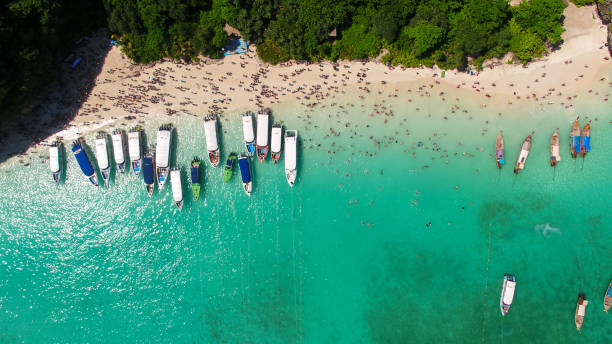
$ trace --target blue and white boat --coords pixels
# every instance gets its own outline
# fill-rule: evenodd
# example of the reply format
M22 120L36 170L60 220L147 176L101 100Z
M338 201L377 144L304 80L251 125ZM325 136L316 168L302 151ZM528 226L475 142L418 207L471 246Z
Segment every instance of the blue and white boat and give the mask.
M150 197L154 191L155 183L155 152L149 151L142 161L142 168L143 180L147 191Z
M249 163L247 155L242 154L238 156L238 162L242 178L243 188L246 194L250 196L252 189L252 182Z
M96 152L96 156L98 164L102 177L104 181L105 185L108 185L110 178L110 161L108 151L108 147L107 134L101 130L97 135L95 141Z
M297 138L298 134L297 130L285 130L285 173L287 181L290 187L294 185L297 175Z
M137 126L129 130L128 135L128 148L131 165L133 173L137 176L139 176L141 172L142 158L142 151L141 128Z
M590 134L591 136L590 120L584 127L582 131L580 152L580 156L583 157L591 150L590 143Z
M515 276L506 274L504 276L504 280L500 300L500 307L502 316L505 316L508 312L513 301L516 285L516 280Z
M247 154L249 157L253 157L255 153L256 148L254 132L253 125L252 112L248 111L248 112L242 114L243 132L245 147L246 145Z
M170 168L171 141L172 137L172 126L169 124L165 124L160 127L157 134L156 151L155 153L156 157L156 170L158 182L161 191L169 176Z
M73 145L72 150L79 165L79 166L84 174L90 181L93 185L98 186L99 184L97 178L96 173L86 152L83 145L85 140L79 139L74 141Z

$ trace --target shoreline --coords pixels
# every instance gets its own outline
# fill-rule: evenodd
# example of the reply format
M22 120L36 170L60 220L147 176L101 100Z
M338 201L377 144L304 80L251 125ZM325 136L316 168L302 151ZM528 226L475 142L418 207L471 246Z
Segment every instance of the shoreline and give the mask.
M561 104L567 111L571 111L578 92L604 88L602 84L606 82L610 85L611 72L608 51L605 47L607 32L593 5L578 8L571 4L565 9L564 42L561 48L528 65L500 64L473 75L452 70L443 71L436 68L414 68L392 67L376 62L339 61L335 64L328 61L307 64L294 62L276 66L267 65L258 60L251 47L248 54L232 55L208 64L202 62L187 64L166 61L147 66L134 65L123 56L118 47L113 46L104 57L90 93L82 103L75 116L65 122L65 128L53 133L39 143L30 143L25 152L9 152L0 158L7 161L36 149L58 136L66 140L109 126L146 121L152 116L158 117L188 114L205 115L210 112L224 113L266 107L295 101L307 107L313 107L334 95L355 92L355 96L364 97L380 87L389 89L409 87L409 89L430 96L460 100L473 99L483 107L495 106L495 110L504 111L512 107L533 104L545 105ZM62 101L48 106L53 114L66 114L72 104ZM602 102L607 101L608 92L601 93L595 92ZM104 45L104 38L99 37L91 44ZM13 137L6 140L9 146L19 134L11 132Z

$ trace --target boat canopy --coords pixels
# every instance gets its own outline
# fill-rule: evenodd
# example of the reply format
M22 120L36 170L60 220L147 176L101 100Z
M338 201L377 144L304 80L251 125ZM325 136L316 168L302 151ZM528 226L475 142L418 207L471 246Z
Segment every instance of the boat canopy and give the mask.
M130 158L133 161L140 160L142 155L141 150L140 136L140 132L129 132L128 135L128 146Z
M50 157L49 164L51 172L55 173L60 171L59 156L59 149L57 146L53 146L49 148L49 155Z
M251 181L250 169L249 168L248 160L246 157L242 157L238 159L239 166L243 183L247 183Z
M172 189L173 199L175 202L179 202L183 200L182 187L181 179L180 170L172 170L170 173L170 177L171 185Z
M610 286L607 291L607 295L611 297L612 297L612 286Z
M156 151L156 161L157 167L165 168L169 166L170 143L171 137L171 130L159 130L157 134Z
M297 156L297 131L293 130L287 130L285 136L285 170L292 170L296 169Z
M506 283L506 286L503 297L503 300L502 300L505 305L509 305L513 302L513 298L515 291L516 286L516 282L508 280Z
M244 141L247 143L253 142L255 140L253 127L253 123L252 116L249 114L243 114L242 116L243 130Z
M153 184L154 182L154 176L153 171L154 173L153 158L151 157L145 157L143 160L142 166L142 170L143 178L145 184Z
M91 164L91 163L88 158L83 147L79 144L78 144L74 146L73 146L72 150L79 165L83 173L88 177L92 176L95 173Z
M200 183L200 176L199 167L191 167L191 179L192 183Z
M282 129L281 127L273 127L271 131L271 152L274 153L278 153L281 151L281 147Z
M218 150L218 146L216 126L216 119L212 119L214 120L205 120L205 133L206 139L207 149L209 152L213 152Z
M256 141L257 146L261 146L263 147L268 145L268 123L269 115L267 114L258 114L257 121L257 143Z
M582 145L585 149L586 152L590 152L591 148L590 147L590 136L586 136L582 138L584 139L583 140Z
M106 138L99 138L95 140L96 152L96 158L98 162L98 167L102 170L109 168L109 159L108 154L107 143Z
M123 145L123 138L121 133L116 133L118 134L112 134L112 138L114 155L115 161L117 164L121 164L125 162L124 152Z

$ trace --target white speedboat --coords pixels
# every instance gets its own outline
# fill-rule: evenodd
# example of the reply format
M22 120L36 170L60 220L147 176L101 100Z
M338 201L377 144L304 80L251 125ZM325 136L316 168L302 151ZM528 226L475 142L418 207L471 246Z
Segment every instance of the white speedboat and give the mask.
M248 112L242 114L243 131L244 141L246 147L247 153L249 157L253 157L255 153L256 148L254 132L253 125L252 112L248 111Z
M505 316L508 312L513 301L516 285L516 279L514 275L504 275L504 280L500 300L500 307L502 316Z
M178 167L172 169L170 173L170 179L172 191L173 199L174 202L179 209L182 210L184 200L183 199L182 186L181 175L181 171Z
M106 132L100 131L97 135L95 141L96 153L96 157L102 178L104 181L105 185L108 185L110 178L110 161L108 151L108 147L107 136Z
M220 155L217 136L217 127L216 129L217 120L215 115L209 115L204 119L205 135L208 154L209 160L212 166L215 167L219 165Z
M277 164L280 159L281 155L282 128L281 124L274 124L271 130L271 157L275 165Z
M291 187L294 185L297 174L297 130L285 130L285 172L287 181Z
M133 172L136 176L140 175L142 167L142 151L141 128L137 126L129 130L128 135L128 145L129 155L131 163L131 167Z
M53 176L56 185L59 185L61 179L62 169L61 151L62 143L58 138L49 148L49 166Z
M257 129L256 148L257 156L260 162L263 163L267 156L269 148L268 140L269 116L269 109L258 111L257 118Z
M247 195L250 196L252 189L252 180L250 171L249 160L247 155L242 154L238 156L238 163L241 174L242 181L244 190Z
M169 175L170 169L171 139L172 141L172 126L169 124L167 124L160 126L160 127L157 133L157 137L155 157L156 163L156 172L159 189L162 190L166 182Z
M123 131L119 129L116 129L112 132L111 137L113 146L114 158L118 169L121 173L125 173L125 167L126 163L125 158L125 146L124 142Z

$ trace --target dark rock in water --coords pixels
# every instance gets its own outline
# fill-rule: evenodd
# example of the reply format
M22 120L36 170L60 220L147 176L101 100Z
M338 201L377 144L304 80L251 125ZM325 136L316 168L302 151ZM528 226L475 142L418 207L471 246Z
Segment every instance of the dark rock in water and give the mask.
M610 45L612 41L612 0L601 0L595 1L597 8L597 12L603 23L607 26L608 32L608 49L611 56L612 56L612 49Z

